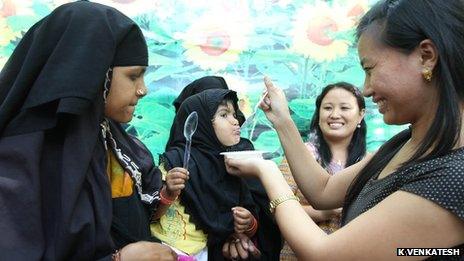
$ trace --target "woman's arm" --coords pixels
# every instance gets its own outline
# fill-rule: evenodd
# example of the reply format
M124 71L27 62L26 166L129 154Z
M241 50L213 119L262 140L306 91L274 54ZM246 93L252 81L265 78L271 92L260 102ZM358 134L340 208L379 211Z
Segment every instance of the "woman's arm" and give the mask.
M345 226L330 235L326 235L312 219L308 217L298 202L294 200L286 201L276 207L275 218L284 237L300 259L305 260L389 260L396 257L397 248L448 248L464 243L464 222L455 215L436 204L428 200L408 192L398 191L388 197L373 208L362 214ZM227 160L228 167L230 173L257 172L271 200L292 193L277 167L271 162L258 163L258 170L254 167L246 166L233 160Z
M341 208L334 209L328 210L317 210L303 201L304 200L298 191L298 188L291 172L287 161L285 156L279 165L279 169L281 172L286 182L290 187L293 193L300 198L300 202L303 208L308 215L316 222L320 222L328 220L332 217L341 213ZM313 157L314 156L314 152L311 147L310 151Z
M314 158L303 142L295 124L291 119L285 95L281 89L275 86L270 81L265 80L266 87L268 92L266 97L260 105L267 117L273 124L277 132L294 178L299 188L310 204L319 209L334 209L342 206L347 190L352 181L369 160L372 157L367 157L361 161L341 171L338 175L332 176L327 173Z

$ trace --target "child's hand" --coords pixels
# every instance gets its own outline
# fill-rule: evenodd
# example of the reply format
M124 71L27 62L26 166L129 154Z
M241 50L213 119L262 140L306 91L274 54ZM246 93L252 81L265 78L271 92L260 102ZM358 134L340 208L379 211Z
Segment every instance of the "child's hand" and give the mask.
M185 182L189 179L189 175L187 170L183 168L177 167L168 171L168 173L166 177L166 192L168 197L172 199L176 198L181 192L182 189L185 188Z
M253 216L250 211L242 207L237 206L237 207L232 208L234 220L234 229L236 233L245 233L252 225L254 217Z

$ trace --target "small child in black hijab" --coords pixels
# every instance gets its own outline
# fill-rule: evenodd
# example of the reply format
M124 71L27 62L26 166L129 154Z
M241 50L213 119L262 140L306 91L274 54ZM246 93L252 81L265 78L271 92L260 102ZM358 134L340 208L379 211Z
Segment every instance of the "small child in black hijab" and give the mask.
M189 254L197 254L197 258L204 258L207 246L208 260L223 260L222 247L225 241L236 232L246 233L251 237L256 231L257 226L256 215L256 207L250 191L243 180L227 174L223 157L219 154L240 141L240 126L235 114L237 107L237 97L234 91L222 89L210 89L189 97L182 103L176 116L171 130L169 147L165 153L161 155L160 161L166 170L182 165L185 143L185 139L183 135L183 126L187 117L191 112L196 111L198 115L198 127L192 138L192 146L190 159L188 167L189 179L178 199L175 199L167 212L158 223L152 225L152 232L164 242Z
M255 237L261 254L260 260L279 260L280 255L280 251L282 247L282 239L279 228L275 222L273 216L269 211L269 199L264 188L259 180L255 178L248 178L245 180L252 194L253 198L259 209L258 215L260 223L257 233ZM185 87L174 101L173 104L177 113L183 101L192 96L205 90L214 89L223 89L228 90L229 88L224 78L219 76L205 76L195 80ZM254 147L251 141L242 137L239 143L229 148L231 151L254 150ZM236 112L239 125L243 124L245 120L245 117L241 111L237 108ZM166 149L170 147L173 137L171 136L167 142ZM225 247L233 245L233 241L230 241Z

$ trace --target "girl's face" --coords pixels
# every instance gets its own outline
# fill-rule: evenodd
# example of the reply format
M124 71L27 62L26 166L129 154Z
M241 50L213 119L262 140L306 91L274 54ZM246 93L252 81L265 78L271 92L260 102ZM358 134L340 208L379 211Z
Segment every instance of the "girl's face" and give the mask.
M360 110L355 96L347 90L340 88L334 88L327 93L322 100L319 112L319 126L324 137L329 140L336 140L348 138L351 139L352 136L358 125L362 120L364 116L364 109Z
M125 67L114 67L111 81L111 85L105 106L105 116L117 122L122 123L128 122L132 119L136 104L146 93L147 91L143 78L146 68L145 66L129 66Z
M227 104L220 104L217 109L215 114L212 120L212 124L216 135L220 143L225 146L232 146L238 144L240 140L240 128L239 123L236 117L235 110L232 101L227 101Z

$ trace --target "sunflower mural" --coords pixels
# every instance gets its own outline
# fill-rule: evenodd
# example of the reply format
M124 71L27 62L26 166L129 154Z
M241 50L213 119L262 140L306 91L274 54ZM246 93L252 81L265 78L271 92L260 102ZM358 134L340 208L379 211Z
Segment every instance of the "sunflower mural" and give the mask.
M230 64L232 64L239 60L239 56L242 51L246 50L248 41L248 36L252 30L251 26L247 19L238 16L232 17L228 14L224 13L207 13L197 20L189 27L185 33L178 33L178 38L183 41L183 46L185 49L185 55L187 60L192 62L204 70L210 70L214 72L224 69Z
M359 65L354 35L354 30L358 20L376 0L217 0L213 1L203 0L192 1L186 0L165 1L161 0L93 0L96 2L114 7L133 19L140 25L148 43L150 55L150 65L146 72L145 81L149 89L149 94L139 102L134 119L127 127L128 131L139 136L156 157L163 152L174 116L172 102L184 86L196 79L208 75L217 75L225 78L230 88L238 92L240 107L247 117L252 114L264 88L262 79L266 74L285 91L293 118L303 138L307 138L310 119L314 110L315 97L325 85L339 81L346 81L362 87L364 74ZM4 65L22 36L34 23L60 5L75 0L0 0L0 69ZM278 162L282 154L277 134L260 110L241 134L245 137L250 138L258 149L267 151ZM370 98L367 102L368 150L372 151L406 126L386 126Z
M337 39L336 33L350 29L350 21L347 16L343 15L343 10L338 7L331 8L326 2L318 1L312 5L306 5L296 14L296 18L294 24L294 28L292 31L293 41L291 49L295 52L303 55L308 58L310 58L317 62L333 61L338 57L346 55L350 42L345 39Z

